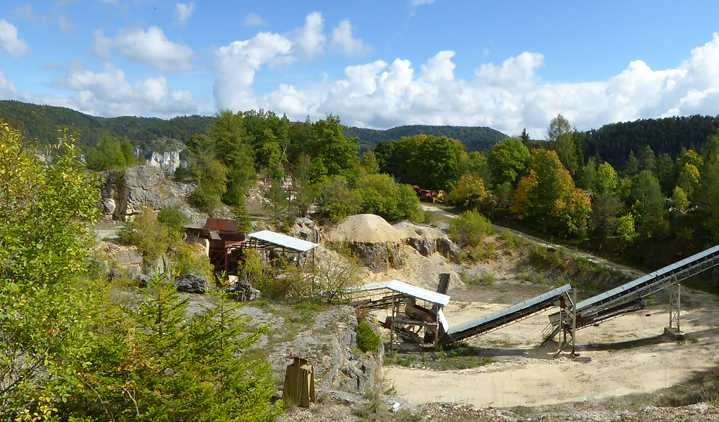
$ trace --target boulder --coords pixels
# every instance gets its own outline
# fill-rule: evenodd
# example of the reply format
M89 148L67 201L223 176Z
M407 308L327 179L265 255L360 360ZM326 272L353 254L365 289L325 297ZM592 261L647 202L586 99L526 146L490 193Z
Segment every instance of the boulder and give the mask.
M236 295L238 300L244 302L255 300L260 298L260 291L254 288L249 284L242 282L238 282L233 284L232 284L227 288L227 292Z
M174 284L178 291L182 292L193 293L205 293L211 289L211 285L209 281L201 277L191 274L183 275L176 278Z

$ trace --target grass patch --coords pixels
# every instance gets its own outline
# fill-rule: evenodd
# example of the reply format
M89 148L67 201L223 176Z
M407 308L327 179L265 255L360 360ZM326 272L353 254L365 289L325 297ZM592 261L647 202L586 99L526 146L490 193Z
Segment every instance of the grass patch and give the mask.
M466 285L492 285L496 281L496 277L492 274L488 272L483 272L479 274L470 274L462 270L460 277Z

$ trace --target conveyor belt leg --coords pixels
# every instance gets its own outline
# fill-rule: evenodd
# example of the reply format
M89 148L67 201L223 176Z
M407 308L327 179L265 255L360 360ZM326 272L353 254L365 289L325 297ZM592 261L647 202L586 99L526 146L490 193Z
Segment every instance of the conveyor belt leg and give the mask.
M684 334L681 330L680 316L681 312L681 285L679 284L669 286L669 293L670 299L669 303L670 307L669 312L669 326L665 328L665 333L679 340L684 340Z

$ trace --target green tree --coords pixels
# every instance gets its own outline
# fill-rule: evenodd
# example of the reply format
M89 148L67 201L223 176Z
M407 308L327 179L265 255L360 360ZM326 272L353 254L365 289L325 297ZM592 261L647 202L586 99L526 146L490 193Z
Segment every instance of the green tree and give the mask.
M357 182L356 190L358 194L362 199L361 212L366 213L377 214L388 220L393 221L404 219L408 219L417 222L421 222L422 218L422 214L418 197L410 185L396 185L389 175L383 174L369 174L360 178Z
M492 184L497 185L507 182L514 184L524 175L527 163L530 157L530 153L526 146L518 138L508 138L496 144L492 149L488 158L488 163L492 178Z
M488 199L489 195L485 187L483 179L476 173L469 173L460 177L457 188L455 191L456 199L457 203L465 207L475 207L487 199Z
M701 156L692 150L688 150L678 158L675 166L676 184L678 186L690 197L696 188L699 186L701 178L700 169L704 168L704 162Z
M449 233L452 240L472 259L476 257L482 256L482 251L485 247L483 241L485 237L493 233L492 229L491 222L477 210L469 210L450 222L450 229Z
M309 155L302 153L299 156L292 167L292 181L295 192L294 200L294 205L298 210L300 216L305 217L308 215L310 205L313 200L311 181L312 160Z
M227 169L226 188L221 198L228 204L236 204L240 195L244 194L249 187L253 184L256 178L255 163L255 153L249 137L243 123L242 114L235 114L228 110L221 110L216 116L216 120L210 131L210 136L214 141L214 152L216 157Z
M559 142L562 137L571 133L571 126L569 122L565 117L558 113L557 117L553 118L550 122L548 126L546 138L548 142Z
M127 140L121 143L106 133L102 138L97 148L88 150L86 157L87 165L89 169L97 171L104 171L111 168L120 169L136 164L133 145Z
M289 144L289 135L290 123L285 115L281 118L271 111L266 111L261 109L258 111L252 110L242 113L243 123L254 150L256 158L255 163L257 172L265 172L271 178L281 178L285 176L284 172L283 165L287 163L287 151Z
M194 170L197 181L197 186L190 195L189 200L193 205L212 215L217 207L221 204L221 199L227 190L227 180L228 170L223 164L212 156L204 154L197 156L195 161Z
M315 163L318 167L313 182L321 181L324 177L333 176L341 176L352 182L358 175L360 148L357 144L357 138L346 138L343 133L346 127L342 125L338 116L330 114L326 119L315 122L313 126L310 141L312 155L315 159Z
M622 211L622 202L615 196L607 192L602 194L596 194L592 200L592 204L591 225L594 232L598 238L602 239L614 233L620 222L617 216Z
M528 220L539 228L548 232L567 236L571 235L580 237L584 235L588 226L591 209L590 199L582 189L576 188L569 172L563 168L555 151L533 150L530 160L529 174L520 180L514 196L514 203L510 210L521 220Z
M634 154L634 150L631 150L628 158L626 163L625 172L628 176L633 176L639 173L639 161Z
M75 345L86 341L84 329L89 319L83 314L86 292L77 281L86 271L86 261L93 248L95 235L92 227L99 215L100 190L97 179L88 173L78 158L74 135L66 131L57 142L43 151L24 147L20 133L0 122L0 243L0 420L26 419L37 420L46 418L54 413L64 393L57 381L65 359L75 351Z
M602 195L607 194L614 194L618 185L618 175L614 168L609 163L605 162L597 166L595 181L593 187L593 191L598 194Z
M241 195L238 204L232 208L233 216L234 219L239 222L237 229L237 233L246 234L250 233L252 230L252 225L247 208L245 202L244 195Z
M142 300L138 307L120 307L114 319L106 322L106 335L98 335L86 351L82 361L76 361L64 373L67 383L73 387L69 399L64 401L61 410L70 417L104 420L143 421L268 421L279 413L279 408L269 403L275 390L269 363L237 357L258 341L263 330L245 332L248 318L237 312L238 306L220 295L215 306L208 308L201 315L191 316L188 309L189 299L180 299L172 283L161 282L161 274L150 282L147 288L140 290Z
M416 185L426 189L452 191L456 186L457 181L463 170L467 165L467 158L464 146L458 141L443 137L439 138L431 136L418 135L410 138L406 137L392 143L391 147L386 144L379 145L376 151L381 171L391 174L398 182ZM389 158L384 158L388 152L392 154Z
M645 145L640 151L638 155L639 166L639 170L643 170L656 171L656 158L653 150L650 145Z
M126 244L135 245L142 254L144 260L147 264L151 264L158 260L169 248L178 244L181 239L176 229L161 224L155 211L147 205L143 207L133 221L128 221L123 228L118 234L121 241Z
M637 235L635 228L635 220L632 212L620 217L616 230L616 233L625 244L630 243L636 239Z
M686 194L681 187L677 186L673 192L672 198L672 203L674 207L678 210L683 212L687 208L689 204L688 199Z
M372 151L365 151L360 158L360 166L366 173L371 174L376 174L380 172L380 168L375 153Z
M270 182L270 187L265 193L265 197L269 202L265 204L265 208L269 214L270 217L277 222L281 222L288 216L289 208L289 204L288 195L283 186L282 180L276 179L272 179Z
M157 215L157 219L167 230L171 245L177 245L183 238L185 234L185 229L190 220L182 213L178 207L174 206L168 206L161 209Z
M657 158L655 164L655 174L659 182L663 192L668 195L673 188L675 182L672 175L674 165L674 161L668 153L661 153Z
M664 233L662 225L666 212L663 194L656 178L652 172L644 170L632 179L632 184L630 200L632 204L633 213L636 217L635 222L639 234L646 239L654 237L659 239Z
M520 135L520 139L524 145L528 148L532 147L531 146L531 140L526 129L527 128L523 128L522 134Z
M317 207L319 215L333 222L338 222L350 215L357 214L361 208L362 199L358 192L352 190L349 186L344 178L340 176L334 176L326 179L316 185L315 189L316 193Z

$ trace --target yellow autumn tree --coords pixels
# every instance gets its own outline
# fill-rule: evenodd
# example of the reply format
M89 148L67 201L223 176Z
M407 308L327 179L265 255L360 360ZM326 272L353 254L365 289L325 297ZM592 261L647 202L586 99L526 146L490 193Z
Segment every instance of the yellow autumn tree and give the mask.
M535 149L531 152L528 175L521 179L515 192L514 203L510 210L520 219L534 225L540 230L564 236L583 236L586 232L591 211L591 200L582 189L576 188L573 180L568 170L563 167L556 153L552 151Z
M457 204L460 204L466 207L475 207L489 196L482 178L476 173L471 172L463 175L459 178L456 190L455 191Z

